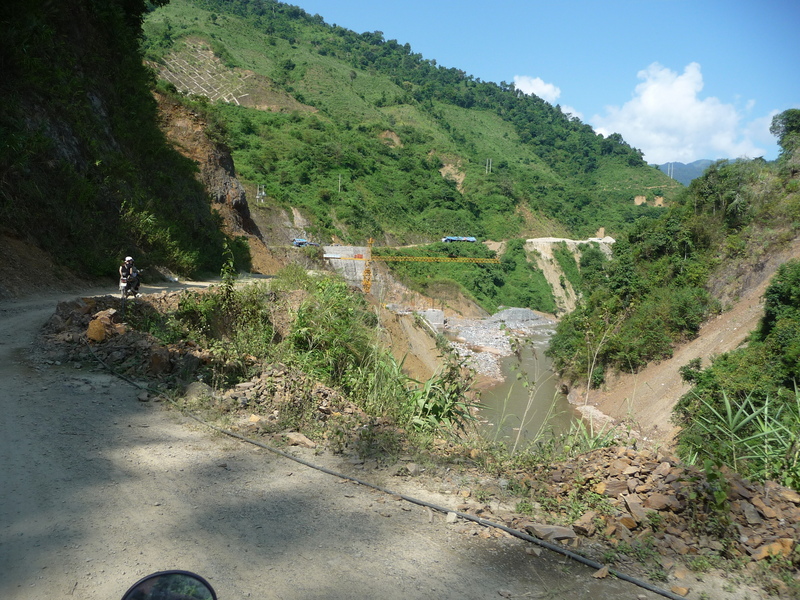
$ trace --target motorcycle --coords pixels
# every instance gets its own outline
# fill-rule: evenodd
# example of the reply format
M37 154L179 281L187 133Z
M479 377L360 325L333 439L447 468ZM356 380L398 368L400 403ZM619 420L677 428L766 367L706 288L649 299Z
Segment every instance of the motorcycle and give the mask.
M217 600L216 593L210 584L201 576L188 571L178 570L169 570L150 574L137 582L125 593L122 600Z
M121 276L119 282L119 287L123 319L126 311L126 302L128 297L136 298L140 295L138 290L140 282L139 279L143 270L132 269L130 273L126 276Z
M138 273L136 274L132 274L126 277L120 277L119 288L123 302L129 297L134 297L138 296L138 287L136 284L138 280Z

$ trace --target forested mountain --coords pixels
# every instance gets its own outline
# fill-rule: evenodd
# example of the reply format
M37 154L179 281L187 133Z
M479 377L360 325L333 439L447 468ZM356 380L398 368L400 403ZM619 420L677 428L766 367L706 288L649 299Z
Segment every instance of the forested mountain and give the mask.
M606 264L590 264L581 274L592 285L584 286L586 294L580 308L559 323L559 332L550 349L558 368L570 378L581 379L590 373L595 384L601 384L606 373L613 369L634 372L648 362L671 356L673 343L695 336L700 325L711 313L725 309L724 303L736 298L743 284L738 274L759 269L770 256L796 238L800 201L797 191L798 172L794 149L790 147L777 163L768 163L762 159L717 162L713 164L680 195L673 206L659 219L638 222L616 241L613 260ZM582 352L588 330L593 339L599 340L591 353Z
M0 133L0 212L5 233L31 241L80 273L114 273L119 257L132 253L182 273L219 269L225 239L191 162L173 150L160 131L151 88L161 76L160 88L208 119L210 137L231 147L238 172L254 201L259 184L269 205L297 209L311 221L309 232L321 238L363 242L370 236L385 244L432 241L450 233L502 240L537 235L593 235L600 226L612 234L638 218L657 216L656 195L670 199L678 188L617 135L605 138L535 96L526 96L507 83L482 82L457 69L448 69L377 32L361 34L326 24L323 18L272 0L241 2L206 0L79 2L71 9L60 3L35 3L13 0L3 18ZM226 102L178 92L177 76L193 68L206 70L213 64L215 85L231 87ZM136 43L140 42L151 67L145 68Z
M253 191L262 184L269 202L301 209L313 221L312 232L322 238L362 242L372 235L382 243L432 241L450 233L495 239L556 234L588 236L604 226L611 234L637 219L656 215L655 197L671 198L680 186L642 160L642 154L615 134L606 138L537 97L523 94L511 84L483 82L460 70L436 66L435 57L422 57L401 41L385 40L381 32L357 33L325 22L323 17L273 0L175 0L150 14L144 26L146 57L180 93L213 96L188 79L189 71L201 72L209 86L228 94L228 101L208 107L232 148L239 175ZM636 206L636 195L650 202Z

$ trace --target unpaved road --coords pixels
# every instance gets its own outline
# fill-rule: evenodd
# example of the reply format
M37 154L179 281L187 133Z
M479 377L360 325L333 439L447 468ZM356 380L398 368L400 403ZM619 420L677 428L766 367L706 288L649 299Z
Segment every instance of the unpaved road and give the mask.
M216 434L157 403L137 402L138 391L93 365L47 364L29 354L36 332L55 309L56 298L0 303L0 466L0 598L5 600L118 599L129 585L148 572L172 568L195 570L211 580L221 599L480 598L658 598L656 594L621 581L592 579L593 570L545 550L539 557L526 553L527 543L513 538L485 539L459 532L459 524L447 524L443 515L298 464L264 450ZM297 450L305 458L412 495L428 494L425 500L454 507L459 503L456 494L436 494L415 488L416 482L344 464L336 457Z

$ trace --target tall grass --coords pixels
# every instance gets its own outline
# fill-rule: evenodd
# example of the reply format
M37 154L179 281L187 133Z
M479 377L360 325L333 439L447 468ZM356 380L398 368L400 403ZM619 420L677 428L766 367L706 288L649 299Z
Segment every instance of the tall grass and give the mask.
M449 359L442 369L427 381L416 381L403 373L403 367L380 342L380 324L362 296L351 292L343 278L329 276L311 276L295 264L282 270L275 279L265 284L236 285L230 267L232 260L229 256L227 270L223 269L223 284L201 293L186 293L174 314L164 317L172 338L183 336L210 350L216 358L213 371L207 375L211 382L228 386L251 377L267 364L278 363L335 389L370 416L429 434L465 430L475 420L471 410L476 406L469 400L473 378L457 359Z
M463 433L467 433L467 428L476 422L474 411L480 408L480 404L469 400L474 375L465 365L466 360L450 354L446 359L444 366L425 382L409 381L418 385L409 389L409 404L411 409L410 424L419 431L431 433L446 430L459 430Z
M721 408L714 406L705 400L701 400L705 410L682 434L679 448L689 462L702 463L707 460L727 466L744 476L762 481L772 479L796 490L800 484L800 442L795 424L800 418L800 391L795 390L794 402L780 403L773 400L768 396L762 405L756 405L749 396L740 402L731 399L727 393L723 392Z

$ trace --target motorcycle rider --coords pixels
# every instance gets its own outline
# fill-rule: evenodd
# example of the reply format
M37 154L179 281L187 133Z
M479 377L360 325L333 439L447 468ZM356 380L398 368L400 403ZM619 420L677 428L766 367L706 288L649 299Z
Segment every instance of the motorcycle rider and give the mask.
M138 274L140 273L134 264L134 259L130 256L126 256L124 262L120 267L119 271L121 280L127 283L127 289L132 292L137 297L140 284Z

